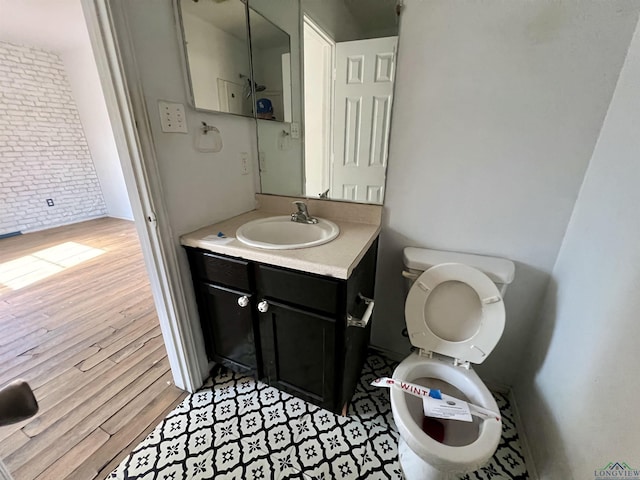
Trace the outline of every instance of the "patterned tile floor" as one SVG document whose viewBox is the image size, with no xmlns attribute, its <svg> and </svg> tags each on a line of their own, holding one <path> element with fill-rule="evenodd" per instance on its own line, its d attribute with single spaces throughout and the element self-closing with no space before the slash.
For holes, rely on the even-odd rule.
<svg viewBox="0 0 640 480">
<path fill-rule="evenodd" d="M 371 387 L 370 382 L 379 377 L 391 376 L 396 363 L 372 352 L 368 357 L 347 418 L 338 416 L 248 377 L 231 372 L 221 372 L 200 391 L 186 398 L 110 475 L 107 479 L 174 480 L 225 479 L 231 480 L 310 479 L 402 479 L 397 457 L 398 436 L 392 416 L 387 389 Z M 503 435 L 498 450 L 490 462 L 479 471 L 460 477 L 464 480 L 529 479 L 508 398 L 501 394 L 495 394 L 503 419 Z"/>
</svg>

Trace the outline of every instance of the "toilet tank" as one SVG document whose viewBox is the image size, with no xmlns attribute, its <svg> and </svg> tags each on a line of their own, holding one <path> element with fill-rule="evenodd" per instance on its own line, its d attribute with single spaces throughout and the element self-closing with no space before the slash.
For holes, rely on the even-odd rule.
<svg viewBox="0 0 640 480">
<path fill-rule="evenodd" d="M 513 281 L 515 270 L 515 266 L 513 262 L 507 259 L 487 256 L 454 252 L 411 247 L 406 247 L 403 252 L 403 260 L 405 268 L 403 275 L 412 283 L 422 272 L 435 265 L 443 263 L 461 263 L 475 268 L 486 274 L 498 287 L 503 296 L 507 286 Z"/>
</svg>

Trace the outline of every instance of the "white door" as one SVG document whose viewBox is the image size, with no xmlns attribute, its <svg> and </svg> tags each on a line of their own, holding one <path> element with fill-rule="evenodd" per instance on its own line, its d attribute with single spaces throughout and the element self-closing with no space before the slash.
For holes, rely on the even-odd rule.
<svg viewBox="0 0 640 480">
<path fill-rule="evenodd" d="M 395 68 L 395 57 L 397 37 L 389 37 L 336 43 L 335 119 L 334 128 L 334 156 L 332 180 L 331 197 L 363 202 L 382 203 L 388 150 L 388 139 Z"/>
<path fill-rule="evenodd" d="M 243 115 L 251 114 L 251 111 L 247 112 L 247 105 L 250 105 L 250 100 L 249 102 L 245 100 L 243 85 L 219 78 L 217 79 L 218 93 L 218 97 L 221 111 Z"/>
</svg>

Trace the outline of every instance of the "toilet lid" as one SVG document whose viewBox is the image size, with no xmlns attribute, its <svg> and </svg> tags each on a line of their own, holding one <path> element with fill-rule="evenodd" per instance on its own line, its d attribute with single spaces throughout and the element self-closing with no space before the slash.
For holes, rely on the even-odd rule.
<svg viewBox="0 0 640 480">
<path fill-rule="evenodd" d="M 482 363 L 493 349 L 503 333 L 505 320 L 505 310 L 501 295 L 494 282 L 480 271 L 465 264 L 447 263 L 434 266 L 422 273 L 411 287 L 405 306 L 405 317 L 410 340 L 413 345 L 427 352 L 433 352 L 477 364 Z"/>
</svg>

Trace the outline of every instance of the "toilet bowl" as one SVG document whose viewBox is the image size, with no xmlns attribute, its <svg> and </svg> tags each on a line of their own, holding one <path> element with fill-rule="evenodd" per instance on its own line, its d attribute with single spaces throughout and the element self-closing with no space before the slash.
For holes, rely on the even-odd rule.
<svg viewBox="0 0 640 480">
<path fill-rule="evenodd" d="M 412 248 L 405 250 L 406 277 L 414 276 L 414 280 L 405 303 L 405 314 L 408 336 L 416 351 L 399 364 L 392 375 L 394 379 L 427 387 L 496 413 L 496 417 L 483 419 L 474 415 L 473 422 L 433 419 L 424 423 L 422 400 L 399 389 L 391 388 L 391 403 L 393 415 L 400 437 L 398 449 L 400 463 L 407 480 L 436 480 L 453 479 L 458 475 L 478 470 L 493 456 L 500 440 L 502 427 L 498 407 L 493 396 L 469 364 L 482 363 L 494 348 L 501 336 L 504 328 L 505 314 L 501 291 L 496 284 L 505 286 L 513 280 L 514 264 L 504 259 Z M 437 432 L 430 431 L 435 424 Z"/>
<path fill-rule="evenodd" d="M 442 442 L 430 437 L 422 428 L 423 413 L 421 400 L 399 389 L 392 389 L 390 393 L 393 416 L 401 438 L 399 449 L 400 462 L 407 480 L 436 480 L 454 478 L 455 474 L 468 473 L 479 469 L 493 456 L 501 438 L 501 421 L 493 420 L 481 420 L 475 417 L 472 423 L 462 422 L 455 420 L 440 421 L 444 426 L 444 438 Z M 495 412 L 499 412 L 496 402 L 491 393 L 473 370 L 454 366 L 441 358 L 424 358 L 414 352 L 398 366 L 392 375 L 394 379 L 438 389 L 444 393 Z"/>
</svg>

